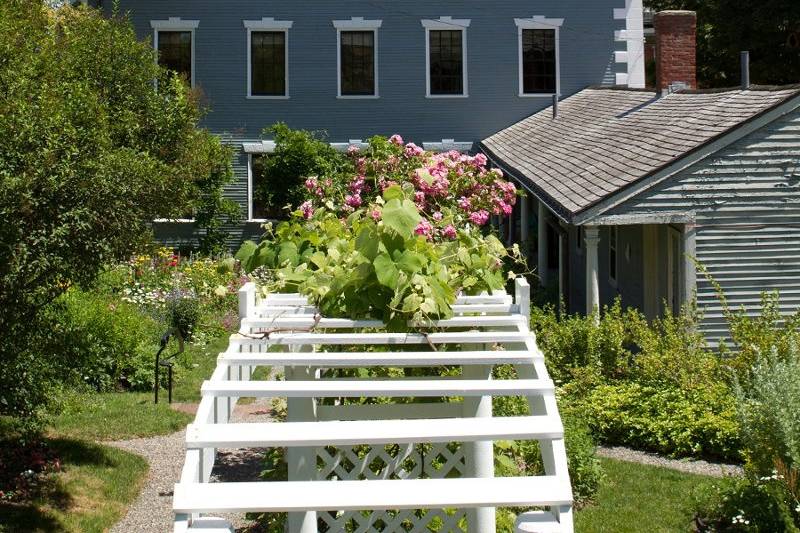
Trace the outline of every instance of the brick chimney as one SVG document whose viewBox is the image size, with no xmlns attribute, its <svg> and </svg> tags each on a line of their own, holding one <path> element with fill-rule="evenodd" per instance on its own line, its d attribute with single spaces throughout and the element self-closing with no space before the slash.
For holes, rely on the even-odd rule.
<svg viewBox="0 0 800 533">
<path fill-rule="evenodd" d="M 654 23 L 656 38 L 656 48 L 657 92 L 669 92 L 683 88 L 697 89 L 696 58 L 696 45 L 697 17 L 694 11 L 679 11 L 663 11 L 656 14 L 654 18 Z"/>
</svg>

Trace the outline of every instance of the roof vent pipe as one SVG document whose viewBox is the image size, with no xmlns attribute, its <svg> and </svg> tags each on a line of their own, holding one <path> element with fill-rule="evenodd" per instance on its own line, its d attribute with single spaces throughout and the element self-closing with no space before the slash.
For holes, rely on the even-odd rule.
<svg viewBox="0 0 800 533">
<path fill-rule="evenodd" d="M 559 114 L 558 106 L 559 102 L 559 95 L 555 93 L 552 97 L 552 99 L 553 119 L 557 119 Z"/>
<path fill-rule="evenodd" d="M 751 84 L 750 79 L 750 58 L 749 51 L 741 51 L 741 86 L 742 90 L 748 90 Z"/>
</svg>

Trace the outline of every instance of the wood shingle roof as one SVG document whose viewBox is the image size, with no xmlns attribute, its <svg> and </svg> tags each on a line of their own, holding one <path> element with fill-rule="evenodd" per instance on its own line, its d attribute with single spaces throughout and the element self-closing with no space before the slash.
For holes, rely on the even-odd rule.
<svg viewBox="0 0 800 533">
<path fill-rule="evenodd" d="M 588 88 L 559 103 L 559 117 L 554 120 L 550 109 L 539 112 L 485 139 L 480 146 L 492 160 L 509 171 L 558 212 L 568 217 L 581 212 L 636 182 L 677 161 L 697 149 L 800 93 L 796 88 L 754 88 L 750 90 L 701 91 L 683 91 L 659 97 L 653 92 L 615 88 Z"/>
</svg>

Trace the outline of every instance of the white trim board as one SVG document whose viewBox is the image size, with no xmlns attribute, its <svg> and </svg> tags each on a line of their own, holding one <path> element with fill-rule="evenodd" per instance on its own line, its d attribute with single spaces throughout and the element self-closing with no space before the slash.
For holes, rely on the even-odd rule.
<svg viewBox="0 0 800 533">
<path fill-rule="evenodd" d="M 615 62 L 621 64 L 626 64 L 627 73 L 616 73 L 616 81 L 617 85 L 626 85 L 631 88 L 645 88 L 646 84 L 645 73 L 645 63 L 644 46 L 645 42 L 644 25 L 644 12 L 642 0 L 625 0 L 625 8 L 613 8 L 613 19 L 625 21 L 625 30 L 615 32 L 615 41 L 625 41 L 626 50 L 615 52 Z"/>
<path fill-rule="evenodd" d="M 158 64 L 159 56 L 159 38 L 158 36 L 160 31 L 171 32 L 190 32 L 191 36 L 190 52 L 191 56 L 191 77 L 190 84 L 193 89 L 195 85 L 196 69 L 195 65 L 196 56 L 195 35 L 196 31 L 199 26 L 199 20 L 184 20 L 179 17 L 170 17 L 165 20 L 151 20 L 150 25 L 153 30 L 153 38 L 154 56 L 156 64 Z"/>
<path fill-rule="evenodd" d="M 564 22 L 564 18 L 547 18 L 543 16 L 534 16 L 528 19 L 515 18 L 515 23 L 518 29 L 518 59 L 519 97 L 532 98 L 540 97 L 550 98 L 561 93 L 560 43 L 560 28 Z M 525 93 L 524 89 L 523 64 L 523 30 L 553 30 L 555 33 L 555 44 L 556 88 L 555 93 Z"/>
<path fill-rule="evenodd" d="M 337 32 L 337 42 L 336 46 L 337 54 L 337 99 L 375 99 L 379 98 L 378 39 L 378 31 L 382 25 L 382 20 L 367 20 L 362 17 L 353 17 L 348 20 L 334 20 L 333 25 Z M 342 33 L 347 31 L 360 32 L 373 32 L 373 93 L 366 95 L 346 95 L 342 94 L 342 76 L 341 43 Z"/>
<path fill-rule="evenodd" d="M 287 21 L 277 20 L 271 17 L 265 17 L 259 20 L 244 20 L 243 24 L 247 31 L 246 41 L 247 71 L 247 77 L 246 98 L 257 100 L 282 100 L 289 99 L 289 31 L 293 25 L 293 21 Z M 252 94 L 252 33 L 255 32 L 280 32 L 284 33 L 284 95 L 256 95 Z"/>
<path fill-rule="evenodd" d="M 471 23 L 471 19 L 454 19 L 449 16 L 444 16 L 437 19 L 423 19 L 421 23 L 425 30 L 425 51 L 426 81 L 426 98 L 469 98 L 468 81 L 467 29 Z M 430 63 L 430 31 L 462 31 L 462 94 L 431 94 Z"/>
</svg>

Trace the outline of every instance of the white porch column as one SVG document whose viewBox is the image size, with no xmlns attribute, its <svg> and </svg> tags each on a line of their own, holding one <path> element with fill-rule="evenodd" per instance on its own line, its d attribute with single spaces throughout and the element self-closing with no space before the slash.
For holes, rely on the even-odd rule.
<svg viewBox="0 0 800 533">
<path fill-rule="evenodd" d="M 548 254 L 547 231 L 547 210 L 543 202 L 539 201 L 538 204 L 538 256 L 537 261 L 538 273 L 541 285 L 546 286 L 548 282 Z"/>
<path fill-rule="evenodd" d="M 559 245 L 559 273 L 558 277 L 559 283 L 559 296 L 567 305 L 567 286 L 566 282 L 567 268 L 567 237 L 564 231 L 560 231 L 558 239 Z"/>
<path fill-rule="evenodd" d="M 684 227 L 683 232 L 683 249 L 684 257 L 683 288 L 683 304 L 687 303 L 691 301 L 695 298 L 696 288 L 696 276 L 697 274 L 695 262 L 696 258 L 696 225 L 687 223 Z"/>
<path fill-rule="evenodd" d="M 528 246 L 529 236 L 529 200 L 527 195 L 520 197 L 520 248 L 525 256 L 527 257 L 530 251 Z"/>
<path fill-rule="evenodd" d="M 596 322 L 599 322 L 600 295 L 599 294 L 599 270 L 598 247 L 600 238 L 599 235 L 599 228 L 596 226 L 584 226 L 585 241 L 586 261 L 586 313 L 590 314 L 596 311 Z"/>
<path fill-rule="evenodd" d="M 476 441 L 462 444 L 464 450 L 466 471 L 465 476 L 475 478 L 494 478 L 494 462 L 493 441 Z M 496 511 L 494 507 L 467 509 L 467 518 L 468 530 L 483 533 L 495 533 Z M 463 412 L 465 417 L 488 418 L 493 417 L 492 397 L 487 395 L 482 397 L 468 398 L 463 399 Z M 481 380 L 492 380 L 492 365 L 470 365 L 462 367 L 462 377 L 466 379 Z M 489 349 L 488 345 L 480 344 L 476 345 L 465 345 L 477 350 L 485 350 Z M 480 424 L 480 420 L 475 420 L 475 424 Z"/>
</svg>

